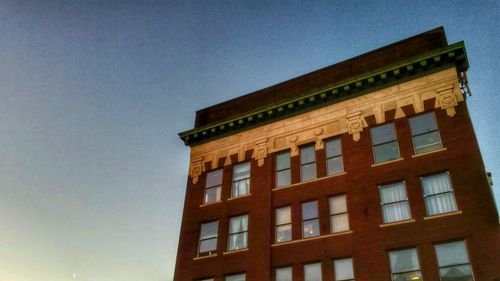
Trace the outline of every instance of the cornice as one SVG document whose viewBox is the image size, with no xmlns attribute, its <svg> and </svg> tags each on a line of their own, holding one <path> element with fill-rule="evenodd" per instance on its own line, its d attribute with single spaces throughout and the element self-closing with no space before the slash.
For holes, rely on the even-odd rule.
<svg viewBox="0 0 500 281">
<path fill-rule="evenodd" d="M 396 64 L 329 86 L 323 89 L 312 92 L 306 96 L 285 102 L 278 105 L 236 117 L 230 120 L 213 124 L 179 133 L 180 137 L 186 145 L 194 146 L 243 131 L 301 114 L 315 109 L 333 104 L 381 89 L 431 74 L 454 66 L 459 73 L 468 70 L 468 64 L 465 47 L 463 41 L 431 51 L 410 59 L 400 61 Z"/>
</svg>

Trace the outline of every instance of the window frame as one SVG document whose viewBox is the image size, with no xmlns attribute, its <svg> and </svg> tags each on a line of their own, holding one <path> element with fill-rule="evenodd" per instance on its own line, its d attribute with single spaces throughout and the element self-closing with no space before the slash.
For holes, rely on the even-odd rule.
<svg viewBox="0 0 500 281">
<path fill-rule="evenodd" d="M 344 162 L 343 157 L 342 140 L 340 136 L 329 138 L 328 139 L 324 141 L 325 153 L 326 171 L 326 175 L 328 176 L 332 176 L 341 174 L 345 172 Z M 342 167 L 342 171 L 335 173 L 330 174 L 329 171 L 329 160 L 332 159 L 337 159 L 335 158 L 339 158 L 341 159 Z M 340 149 L 340 154 L 337 154 L 329 157 L 328 155 L 327 148 L 328 143 L 331 142 L 337 141 L 338 139 L 339 143 Z"/>
<path fill-rule="evenodd" d="M 293 206 L 290 205 L 281 207 L 275 209 L 275 243 L 283 243 L 294 240 L 293 239 L 292 220 L 292 207 Z M 287 207 L 289 210 L 290 217 L 290 221 L 288 223 L 278 224 L 277 215 L 278 210 L 286 209 Z M 278 229 L 283 226 L 287 226 L 289 225 L 290 227 L 290 233 L 291 235 L 290 240 L 278 241 Z"/>
<path fill-rule="evenodd" d="M 412 136 L 412 144 L 413 150 L 415 155 L 419 155 L 429 153 L 443 149 L 443 145 L 441 136 L 436 116 L 435 111 L 431 111 L 429 112 L 425 112 L 408 118 L 408 123 L 410 128 L 410 132 Z M 434 132 L 436 132 L 439 139 L 440 148 L 435 149 L 430 151 L 421 152 L 417 152 L 417 149 L 415 145 L 415 138 L 421 136 L 433 133 Z M 436 129 L 434 130 L 423 132 L 425 133 L 414 134 L 413 131 L 414 130 L 411 124 L 411 120 L 414 119 L 421 117 L 426 115 L 432 115 L 433 119 Z"/>
<path fill-rule="evenodd" d="M 436 261 L 438 268 L 439 279 L 442 280 L 441 271 L 441 269 L 460 266 L 468 265 L 470 269 L 472 278 L 472 280 L 475 280 L 474 273 L 470 259 L 470 256 L 466 240 L 462 240 L 455 240 L 443 242 L 434 243 L 433 245 L 436 256 Z M 443 266 L 442 267 L 439 263 L 439 258 L 437 248 L 438 245 L 443 245 L 448 244 L 455 243 L 457 242 L 461 242 L 463 243 L 468 263 L 461 263 Z"/>
<path fill-rule="evenodd" d="M 452 181 L 451 180 L 450 172 L 448 171 L 443 171 L 445 172 L 440 172 L 424 175 L 419 177 L 422 189 L 422 195 L 424 199 L 424 202 L 426 210 L 426 216 L 430 217 L 439 215 L 452 213 L 457 212 L 459 211 L 458 206 L 457 200 L 456 199 Z M 447 191 L 437 193 L 429 195 L 425 195 L 425 190 L 423 182 L 423 179 L 427 177 L 431 177 L 433 176 L 440 175 L 442 174 L 446 174 L 447 176 L 448 181 L 449 185 L 449 190 Z M 432 214 L 429 213 L 428 200 L 428 198 L 431 198 L 437 196 L 443 195 L 444 194 L 451 194 L 451 198 L 453 199 L 454 203 L 455 209 L 447 212 Z"/>
<path fill-rule="evenodd" d="M 221 201 L 222 193 L 223 176 L 224 174 L 222 167 L 221 169 L 217 169 L 206 173 L 205 180 L 205 186 L 204 193 L 203 204 L 209 204 L 216 203 Z M 219 176 L 221 177 L 219 185 L 207 186 L 207 180 L 210 174 L 218 172 L 220 171 L 221 175 Z M 219 198 L 213 201 L 207 201 L 207 192 L 212 189 L 216 189 L 218 190 L 218 194 L 217 192 Z"/>
<path fill-rule="evenodd" d="M 299 147 L 300 173 L 300 182 L 305 182 L 317 179 L 318 178 L 317 167 L 316 150 L 315 143 L 308 143 L 310 144 L 305 144 Z M 302 160 L 303 150 L 307 149 L 308 148 L 312 148 L 314 159 L 314 161 L 307 162 L 303 163 Z M 303 174 L 304 176 L 303 170 L 304 166 L 314 165 L 314 177 L 306 179 L 303 179 Z"/>
<path fill-rule="evenodd" d="M 292 279 L 293 281 L 293 266 L 291 265 L 287 265 L 289 266 L 282 266 L 274 268 L 274 279 L 272 280 L 277 281 L 278 281 L 277 274 L 279 270 L 284 270 L 282 269 L 290 270 Z"/>
<path fill-rule="evenodd" d="M 250 180 L 251 176 L 251 161 L 246 161 L 233 165 L 232 169 L 232 173 L 231 192 L 231 197 L 229 198 L 236 198 L 246 196 L 251 194 L 251 184 Z M 242 194 L 235 196 L 235 183 L 238 183 L 243 181 L 248 181 L 248 192 L 244 194 Z M 234 179 L 235 177 L 235 169 L 240 166 L 244 166 L 242 165 L 248 165 L 248 176 L 244 178 L 236 180 Z"/>
<path fill-rule="evenodd" d="M 198 251 L 197 256 L 199 257 L 210 256 L 214 254 L 217 250 L 219 233 L 219 220 L 211 220 L 213 221 L 209 221 L 200 223 L 199 237 L 198 244 Z M 217 226 L 215 236 L 210 238 L 202 239 L 201 234 L 202 236 L 202 229 L 204 224 L 208 224 L 213 223 L 216 222 L 217 224 Z M 205 252 L 200 252 L 201 245 L 203 241 L 209 240 L 213 240 L 211 239 L 215 239 L 215 249 L 211 251 Z"/>
<path fill-rule="evenodd" d="M 289 150 L 284 150 L 286 151 L 281 151 L 276 153 L 275 156 L 275 164 L 276 162 L 275 169 L 275 188 L 280 188 L 285 187 L 291 184 L 292 179 L 291 174 L 291 151 Z M 283 154 L 288 154 L 288 159 L 289 163 L 288 164 L 288 168 L 280 169 L 278 169 L 278 157 L 281 155 L 285 155 Z M 278 175 L 280 172 L 284 172 L 285 171 L 289 171 L 289 180 L 288 178 L 289 183 L 288 184 L 280 185 L 278 183 Z"/>
<path fill-rule="evenodd" d="M 316 261 L 318 262 L 314 262 L 306 263 L 302 265 L 303 273 L 303 280 L 306 281 L 308 280 L 306 274 L 306 267 L 308 266 L 315 265 L 319 265 L 319 270 L 321 281 L 323 280 L 322 264 L 321 261 Z"/>
<path fill-rule="evenodd" d="M 228 229 L 227 250 L 228 252 L 232 251 L 236 251 L 246 249 L 248 249 L 248 241 L 249 221 L 249 216 L 247 212 L 246 214 L 244 214 L 232 216 L 229 219 Z M 246 216 L 247 224 L 246 230 L 232 233 L 231 230 L 231 220 L 235 218 L 242 217 L 243 217 Z M 246 239 L 246 243 L 245 247 L 236 249 L 230 249 L 231 241 L 231 239 L 230 239 L 232 236 L 241 234 L 244 233 L 245 233 Z"/>
<path fill-rule="evenodd" d="M 407 191 L 406 182 L 405 180 L 401 180 L 403 181 L 399 181 L 383 184 L 378 185 L 379 196 L 380 200 L 382 218 L 383 224 L 388 224 L 400 222 L 408 221 L 413 219 L 413 217 Z M 404 202 L 406 202 L 407 209 L 409 214 L 409 218 L 408 218 L 401 220 L 392 221 L 388 222 L 385 217 L 384 207 L 389 205 L 400 204 Z M 381 190 L 385 188 L 387 188 L 398 183 L 402 184 L 406 199 L 404 200 L 396 201 L 387 203 L 383 203 L 382 200 L 382 194 Z"/>
<path fill-rule="evenodd" d="M 418 249 L 415 245 L 415 247 L 410 247 L 395 249 L 388 250 L 387 252 L 389 259 L 389 264 L 391 277 L 391 281 L 394 281 L 394 275 L 407 274 L 405 273 L 419 272 L 421 278 L 422 276 L 422 272 L 420 259 L 418 251 Z M 393 252 L 398 252 L 407 250 L 411 250 L 412 249 L 416 250 L 415 251 L 416 259 L 418 267 L 418 269 L 406 271 L 393 272 L 393 270 L 391 261 L 391 257 L 390 253 Z"/>
<path fill-rule="evenodd" d="M 394 120 L 393 122 L 389 122 L 382 124 L 380 124 L 374 127 L 370 128 L 370 132 L 372 151 L 373 162 L 374 164 L 378 164 L 387 163 L 388 162 L 397 160 L 401 158 L 401 152 L 399 146 L 398 138 Z M 395 143 L 395 146 L 397 150 L 397 158 L 379 162 L 378 163 L 376 157 L 375 148 L 378 147 L 385 145 L 391 143 Z M 373 130 L 389 125 L 393 125 L 392 126 L 394 137 L 395 139 L 393 140 L 380 143 L 374 144 L 373 135 Z"/>
<path fill-rule="evenodd" d="M 337 233 L 341 233 L 350 231 L 351 223 L 350 225 L 349 216 L 349 212 L 347 202 L 347 196 L 344 192 L 344 194 L 339 194 L 331 196 L 328 197 L 329 212 L 330 226 L 330 233 L 332 234 Z M 347 217 L 348 229 L 346 230 L 339 231 L 335 231 L 333 230 L 333 226 L 332 219 L 336 216 L 340 216 L 345 214 Z M 330 203 L 330 199 L 336 197 L 344 197 L 345 208 L 345 212 L 341 212 L 335 213 L 332 212 L 332 206 Z"/>
<path fill-rule="evenodd" d="M 302 239 L 307 239 L 316 237 L 321 236 L 321 232 L 319 218 L 318 204 L 318 200 L 313 200 L 311 201 L 302 202 L 301 205 L 301 210 L 302 230 Z M 305 234 L 304 224 L 305 222 L 309 222 L 310 221 L 317 221 L 318 229 L 318 233 L 317 235 L 305 237 L 304 232 Z M 304 210 L 303 208 L 304 204 L 313 203 L 311 202 L 315 202 L 316 204 L 316 209 L 315 207 L 316 213 L 316 217 L 307 219 L 304 219 Z"/>
<path fill-rule="evenodd" d="M 333 260 L 333 264 L 334 280 L 337 281 L 355 281 L 356 277 L 355 279 L 354 261 L 353 257 L 352 256 L 350 257 L 342 257 L 336 258 Z M 337 261 L 343 261 L 345 260 L 350 260 L 351 263 L 352 277 L 351 279 L 337 279 L 337 275 L 336 264 Z"/>
</svg>

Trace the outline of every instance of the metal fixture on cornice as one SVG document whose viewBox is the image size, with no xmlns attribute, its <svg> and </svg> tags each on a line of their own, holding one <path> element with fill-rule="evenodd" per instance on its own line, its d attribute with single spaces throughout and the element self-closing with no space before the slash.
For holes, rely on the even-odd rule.
<svg viewBox="0 0 500 281">
<path fill-rule="evenodd" d="M 467 73 L 464 71 L 459 73 L 459 83 L 460 89 L 465 98 L 466 95 L 470 96 L 472 95 L 470 89 L 468 85 Z"/>
</svg>

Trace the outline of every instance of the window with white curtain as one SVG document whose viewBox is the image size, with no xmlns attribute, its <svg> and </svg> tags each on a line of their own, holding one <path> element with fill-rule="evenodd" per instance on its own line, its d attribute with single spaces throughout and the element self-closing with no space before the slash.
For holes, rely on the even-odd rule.
<svg viewBox="0 0 500 281">
<path fill-rule="evenodd" d="M 409 119 L 409 120 L 415 154 L 419 154 L 441 149 L 442 145 L 440 137 L 434 112 L 424 114 L 413 117 Z"/>
<path fill-rule="evenodd" d="M 233 172 L 232 189 L 231 198 L 242 196 L 250 193 L 250 162 L 247 162 L 239 164 L 233 166 Z"/>
<path fill-rule="evenodd" d="M 473 281 L 473 276 L 466 248 L 465 241 L 456 241 L 456 242 L 437 244 L 435 246 L 438 261 L 439 269 L 439 273 L 442 281 Z"/>
<path fill-rule="evenodd" d="M 221 169 L 206 173 L 205 194 L 204 199 L 204 203 L 208 203 L 220 201 L 221 199 L 221 191 L 222 179 L 223 171 L 224 170 Z"/>
<path fill-rule="evenodd" d="M 213 251 L 217 250 L 218 227 L 218 221 L 211 221 L 213 222 L 202 223 L 201 226 L 199 245 L 199 256 L 211 255 Z"/>
<path fill-rule="evenodd" d="M 303 234 L 303 238 L 315 237 L 320 235 L 319 225 L 318 212 L 317 201 L 312 201 L 310 202 L 302 203 L 302 216 Z"/>
<path fill-rule="evenodd" d="M 228 251 L 247 248 L 248 221 L 248 215 L 243 215 L 230 218 L 229 225 Z"/>
<path fill-rule="evenodd" d="M 334 260 L 334 266 L 335 280 L 338 281 L 346 281 L 346 280 L 350 281 L 355 280 L 354 277 L 353 265 L 352 258 L 345 258 L 347 259 L 342 259 Z"/>
<path fill-rule="evenodd" d="M 334 233 L 341 232 L 349 230 L 349 222 L 346 203 L 346 195 L 341 195 L 337 196 L 329 197 L 330 220 L 330 224 L 331 232 Z"/>
<path fill-rule="evenodd" d="M 287 267 L 283 268 L 279 268 L 275 270 L 275 281 L 292 281 L 292 267 Z"/>
<path fill-rule="evenodd" d="M 286 152 L 282 152 L 276 155 L 276 173 L 275 171 L 276 179 L 276 187 L 280 187 L 290 185 L 291 183 L 290 153 L 291 152 L 287 151 Z"/>
<path fill-rule="evenodd" d="M 370 132 L 371 132 L 372 147 L 373 149 L 374 163 L 376 164 L 398 159 L 400 157 L 398 145 L 394 125 L 394 123 L 389 123 L 377 127 L 371 128 Z"/>
<path fill-rule="evenodd" d="M 379 190 L 382 209 L 383 219 L 384 223 L 388 223 L 407 220 L 411 219 L 411 214 L 408 199 L 407 197 L 405 183 L 403 182 L 399 182 L 397 183 L 383 185 L 379 186 Z"/>
<path fill-rule="evenodd" d="M 344 172 L 343 158 L 342 155 L 341 138 L 335 138 L 326 141 L 325 144 L 326 157 L 327 171 L 327 175 L 333 175 L 338 174 Z"/>
<path fill-rule="evenodd" d="M 225 277 L 225 281 L 246 281 L 246 274 L 239 274 L 237 275 L 233 275 L 227 276 Z"/>
<path fill-rule="evenodd" d="M 416 248 L 407 249 L 394 251 L 390 251 L 389 254 L 392 277 L 392 281 L 403 281 L 418 280 L 422 280 L 422 276 L 420 271 L 420 267 L 418 258 Z"/>
<path fill-rule="evenodd" d="M 455 199 L 448 172 L 437 174 L 429 176 L 421 177 L 421 179 L 423 190 L 423 194 L 425 199 L 425 203 L 428 216 L 457 211 L 457 207 Z"/>
<path fill-rule="evenodd" d="M 322 263 L 313 263 L 315 264 L 310 264 L 304 265 L 304 280 L 307 281 L 322 281 L 321 264 Z"/>
<path fill-rule="evenodd" d="M 311 144 L 311 145 L 304 146 L 300 148 L 301 171 L 301 181 L 305 181 L 315 179 L 317 178 L 316 169 L 315 145 Z"/>
<path fill-rule="evenodd" d="M 276 225 L 275 239 L 276 243 L 280 243 L 284 242 L 289 241 L 292 239 L 292 235 L 291 212 L 291 208 L 292 207 L 289 206 L 277 209 L 276 209 L 275 213 Z"/>
</svg>

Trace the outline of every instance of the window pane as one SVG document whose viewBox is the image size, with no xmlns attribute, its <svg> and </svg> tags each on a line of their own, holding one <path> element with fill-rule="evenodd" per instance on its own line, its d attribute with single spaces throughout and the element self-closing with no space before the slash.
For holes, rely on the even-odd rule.
<svg viewBox="0 0 500 281">
<path fill-rule="evenodd" d="M 353 267 L 352 262 L 352 258 L 347 258 L 349 259 L 336 260 L 334 261 L 335 279 L 336 280 L 349 280 L 354 279 Z"/>
<path fill-rule="evenodd" d="M 409 272 L 397 274 L 393 274 L 393 281 L 408 281 L 423 280 L 422 277 L 421 272 L 419 271 L 415 271 L 413 272 Z"/>
<path fill-rule="evenodd" d="M 332 233 L 347 231 L 349 230 L 349 224 L 348 217 L 347 213 L 343 213 L 345 214 L 335 215 L 331 216 L 331 228 Z"/>
<path fill-rule="evenodd" d="M 217 246 L 217 238 L 211 238 L 213 239 L 204 240 L 200 241 L 200 247 L 199 252 L 202 253 L 208 252 L 216 250 Z"/>
<path fill-rule="evenodd" d="M 339 195 L 341 196 L 337 196 L 331 197 L 329 198 L 330 214 L 334 214 L 343 213 L 347 212 L 346 201 L 346 196 L 344 195 Z"/>
<path fill-rule="evenodd" d="M 444 192 L 449 191 L 451 191 L 451 184 L 449 178 L 448 173 L 440 173 L 442 174 L 438 174 L 430 176 L 423 177 L 421 178 L 423 187 L 424 195 L 425 196 Z"/>
<path fill-rule="evenodd" d="M 397 142 L 390 142 L 392 143 L 388 143 L 376 146 L 373 147 L 374 157 L 374 162 L 377 163 L 382 163 L 387 161 L 399 159 L 400 156 L 397 144 Z"/>
<path fill-rule="evenodd" d="M 243 216 L 234 217 L 230 218 L 230 225 L 229 232 L 230 234 L 240 232 L 249 230 L 248 229 L 248 215 L 241 215 Z"/>
<path fill-rule="evenodd" d="M 292 240 L 291 225 L 292 224 L 288 224 L 286 225 L 277 226 L 276 229 L 276 241 L 277 243 L 284 242 Z"/>
<path fill-rule="evenodd" d="M 396 251 L 389 252 L 390 261 L 391 267 L 391 272 L 393 273 L 406 272 L 410 271 L 419 270 L 419 264 L 417 256 L 416 249 L 415 248 L 411 249 L 408 249 Z M 394 279 L 397 280 L 399 279 Z M 404 280 L 406 279 L 401 279 Z"/>
<path fill-rule="evenodd" d="M 291 184 L 291 174 L 290 169 L 288 169 L 286 170 L 278 171 L 276 174 L 276 185 L 277 187 L 286 186 Z"/>
<path fill-rule="evenodd" d="M 210 279 L 203 279 L 198 281 L 214 281 L 214 279 L 212 278 L 208 278 Z"/>
<path fill-rule="evenodd" d="M 425 198 L 425 201 L 428 215 L 433 215 L 445 213 L 452 212 L 456 211 L 457 209 L 456 203 L 452 192 L 448 192 L 450 193 L 446 193 L 430 196 Z"/>
<path fill-rule="evenodd" d="M 310 202 L 302 203 L 302 220 L 305 220 L 315 218 L 318 216 L 317 213 L 317 201 L 312 201 Z"/>
<path fill-rule="evenodd" d="M 437 130 L 437 127 L 434 112 L 433 112 L 421 115 L 409 119 L 410 126 L 411 130 L 413 136 L 421 134 L 426 132 L 433 131 Z"/>
<path fill-rule="evenodd" d="M 315 179 L 316 177 L 316 163 L 312 163 L 310 164 L 302 165 L 301 168 L 301 181 L 305 181 Z"/>
<path fill-rule="evenodd" d="M 315 264 L 312 264 L 304 265 L 304 280 L 307 281 L 322 281 L 321 266 L 320 262 Z"/>
<path fill-rule="evenodd" d="M 404 182 L 400 182 L 398 183 L 386 185 L 381 186 L 379 190 L 380 192 L 381 199 L 381 203 L 384 204 L 395 202 L 398 202 L 403 200 L 407 200 L 407 197 Z"/>
<path fill-rule="evenodd" d="M 338 157 L 331 158 L 327 160 L 327 171 L 328 175 L 332 175 L 336 174 L 341 173 L 344 171 L 343 160 L 342 156 L 338 156 Z"/>
<path fill-rule="evenodd" d="M 218 223 L 218 221 L 214 221 L 214 222 L 205 223 L 201 224 L 201 228 L 200 239 L 205 239 L 210 238 L 217 237 Z"/>
<path fill-rule="evenodd" d="M 276 269 L 276 276 L 275 280 L 278 281 L 292 281 L 292 268 L 290 267 L 286 267 L 288 268 L 282 268 Z"/>
<path fill-rule="evenodd" d="M 437 131 L 434 131 L 429 133 L 413 137 L 413 143 L 416 155 L 417 154 L 418 154 L 436 150 L 442 148 L 442 146 L 439 134 Z"/>
<path fill-rule="evenodd" d="M 248 178 L 245 179 L 236 181 L 233 182 L 232 187 L 232 197 L 236 197 L 248 194 L 250 193 L 250 179 Z"/>
<path fill-rule="evenodd" d="M 389 123 L 381 126 L 376 127 L 371 129 L 372 144 L 375 145 L 392 141 L 395 141 L 396 139 L 394 128 L 394 124 L 393 123 Z"/>
<path fill-rule="evenodd" d="M 303 238 L 305 238 L 319 236 L 320 233 L 319 228 L 319 223 L 318 219 L 313 219 L 315 220 L 311 220 L 305 221 L 303 223 Z"/>
<path fill-rule="evenodd" d="M 244 163 L 233 166 L 233 181 L 241 180 L 242 179 L 249 178 L 250 176 L 250 162 L 245 162 L 247 163 Z"/>
<path fill-rule="evenodd" d="M 442 268 L 438 271 L 440 271 L 441 281 L 473 281 L 472 272 L 470 265 L 466 264 L 468 265 L 455 266 L 443 268 Z"/>
<path fill-rule="evenodd" d="M 221 200 L 221 186 L 217 186 L 219 187 L 213 187 L 205 190 L 205 201 L 203 202 L 207 203 L 219 201 Z"/>
<path fill-rule="evenodd" d="M 302 147 L 300 150 L 300 154 L 301 164 L 305 164 L 315 162 L 315 147 L 314 145 L 310 145 L 308 146 Z"/>
<path fill-rule="evenodd" d="M 222 181 L 223 169 L 221 169 L 207 173 L 206 180 L 206 187 L 210 187 L 217 186 L 222 184 Z"/>
<path fill-rule="evenodd" d="M 342 154 L 340 137 L 335 139 L 329 140 L 325 143 L 326 149 L 326 154 L 327 158 L 332 158 L 330 157 L 338 156 Z"/>
<path fill-rule="evenodd" d="M 289 223 L 291 222 L 291 208 L 289 205 L 288 207 L 284 207 L 282 208 L 276 209 L 276 224 L 279 225 Z"/>
<path fill-rule="evenodd" d="M 228 250 L 234 250 L 243 249 L 247 248 L 247 232 L 243 232 L 241 233 L 233 234 L 229 235 L 229 241 Z"/>
<path fill-rule="evenodd" d="M 289 169 L 290 167 L 290 152 L 285 152 L 277 154 L 276 160 L 277 164 L 276 169 L 279 170 Z"/>
<path fill-rule="evenodd" d="M 246 279 L 246 274 L 238 274 L 240 275 L 227 276 L 225 279 L 225 281 L 245 281 Z"/>
<path fill-rule="evenodd" d="M 390 205 L 384 205 L 383 208 L 383 215 L 384 223 L 388 223 L 400 221 L 407 220 L 411 219 L 411 216 L 408 202 L 407 201 L 403 201 L 403 202 L 388 204 Z"/>
<path fill-rule="evenodd" d="M 438 263 L 440 267 L 459 264 L 469 263 L 467 252 L 463 241 L 459 241 L 455 242 L 442 244 L 439 244 L 435 246 L 438 259 Z"/>
</svg>

